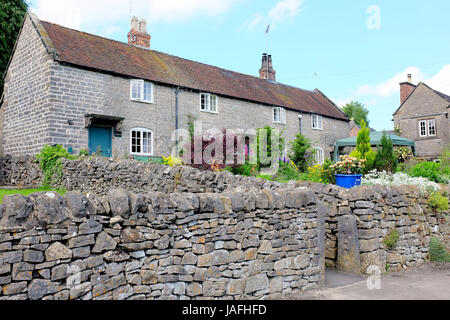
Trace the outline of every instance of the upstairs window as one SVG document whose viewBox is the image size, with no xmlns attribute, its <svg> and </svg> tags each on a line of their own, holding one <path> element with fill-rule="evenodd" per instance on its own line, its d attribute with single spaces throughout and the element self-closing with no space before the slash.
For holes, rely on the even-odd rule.
<svg viewBox="0 0 450 320">
<path fill-rule="evenodd" d="M 132 155 L 149 156 L 153 156 L 153 134 L 151 130 L 145 129 L 137 128 L 131 130 L 130 140 L 130 149 Z"/>
<path fill-rule="evenodd" d="M 425 137 L 429 136 L 431 137 L 436 136 L 437 132 L 436 127 L 436 123 L 434 119 L 430 119 L 432 120 L 420 120 L 419 123 L 419 136 L 421 137 Z"/>
<path fill-rule="evenodd" d="M 312 115 L 312 129 L 317 130 L 323 130 L 323 117 L 319 115 Z"/>
<path fill-rule="evenodd" d="M 200 110 L 205 112 L 218 113 L 218 97 L 215 95 L 207 93 L 201 93 L 200 96 Z"/>
<path fill-rule="evenodd" d="M 279 124 L 286 124 L 286 111 L 284 108 L 278 107 L 274 107 L 273 110 L 273 122 Z"/>
<path fill-rule="evenodd" d="M 153 103 L 154 99 L 153 98 L 154 87 L 152 82 L 141 80 L 132 79 L 130 85 L 130 99 L 134 101 L 137 101 L 149 103 Z"/>
</svg>

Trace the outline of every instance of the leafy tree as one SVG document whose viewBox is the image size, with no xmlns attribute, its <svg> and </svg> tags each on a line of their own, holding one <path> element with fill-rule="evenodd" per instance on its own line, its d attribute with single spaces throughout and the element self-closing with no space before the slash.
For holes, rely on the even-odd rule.
<svg viewBox="0 0 450 320">
<path fill-rule="evenodd" d="M 295 139 L 290 144 L 291 149 L 289 155 L 290 159 L 295 163 L 300 171 L 306 172 L 308 165 L 308 155 L 312 145 L 310 140 L 301 134 L 298 134 Z"/>
<path fill-rule="evenodd" d="M 375 160 L 376 156 L 375 152 L 372 150 L 371 146 L 370 133 L 370 129 L 366 127 L 366 122 L 362 119 L 361 125 L 361 129 L 358 134 L 357 138 L 357 142 L 356 149 L 349 155 L 358 159 L 364 159 L 368 162 L 366 162 L 364 173 L 365 172 L 371 171 L 374 167 Z"/>
<path fill-rule="evenodd" d="M 362 103 L 355 101 L 351 101 L 351 102 L 345 105 L 342 110 L 349 118 L 353 118 L 356 124 L 357 124 L 361 126 L 362 125 L 362 121 L 365 121 L 366 125 L 369 126 L 369 122 L 368 117 L 369 111 Z"/>
<path fill-rule="evenodd" d="M 18 35 L 24 18 L 28 7 L 27 3 L 23 0 L 1 0 L 0 3 L 0 75 L 0 97 L 3 92 L 3 78 Z"/>
<path fill-rule="evenodd" d="M 395 154 L 392 140 L 388 137 L 384 131 L 381 141 L 381 147 L 378 147 L 378 149 L 375 160 L 375 166 L 378 171 L 387 171 L 393 173 L 396 171 L 397 165 L 397 158 Z"/>
</svg>

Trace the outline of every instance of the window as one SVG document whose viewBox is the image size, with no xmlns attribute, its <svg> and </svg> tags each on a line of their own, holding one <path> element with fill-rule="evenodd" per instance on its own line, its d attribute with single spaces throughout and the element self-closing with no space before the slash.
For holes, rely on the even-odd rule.
<svg viewBox="0 0 450 320">
<path fill-rule="evenodd" d="M 431 136 L 436 136 L 436 128 L 435 121 L 434 119 L 432 120 L 428 120 L 428 135 Z"/>
<path fill-rule="evenodd" d="M 151 131 L 147 129 L 132 129 L 130 137 L 130 144 L 131 154 L 136 155 L 149 156 L 153 155 L 153 135 Z"/>
<path fill-rule="evenodd" d="M 153 103 L 153 94 L 154 88 L 153 83 L 152 83 L 148 81 L 132 79 L 130 85 L 130 99 L 135 101 L 139 101 L 149 103 Z"/>
<path fill-rule="evenodd" d="M 314 163 L 317 165 L 322 165 L 324 162 L 324 152 L 322 148 L 318 147 L 317 147 L 315 148 L 314 149 Z"/>
<path fill-rule="evenodd" d="M 317 115 L 313 115 L 312 118 L 312 129 L 317 130 L 323 130 L 323 120 L 322 116 Z"/>
<path fill-rule="evenodd" d="M 427 136 L 426 121 L 420 121 L 419 124 L 419 130 L 420 132 L 419 131 L 420 137 L 422 137 Z"/>
<path fill-rule="evenodd" d="M 431 136 L 436 136 L 437 132 L 436 127 L 436 123 L 434 119 L 430 119 L 432 120 L 423 120 L 419 121 L 419 136 L 422 137 Z"/>
<path fill-rule="evenodd" d="M 217 113 L 218 111 L 218 96 L 207 93 L 201 93 L 200 96 L 200 110 L 206 112 Z"/>
<path fill-rule="evenodd" d="M 273 110 L 273 122 L 275 123 L 282 124 L 286 124 L 286 111 L 284 108 L 278 107 L 274 107 Z"/>
</svg>

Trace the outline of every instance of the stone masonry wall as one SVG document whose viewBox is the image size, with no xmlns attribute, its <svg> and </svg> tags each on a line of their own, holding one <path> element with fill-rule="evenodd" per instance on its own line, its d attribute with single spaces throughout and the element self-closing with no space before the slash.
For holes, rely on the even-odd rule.
<svg viewBox="0 0 450 320">
<path fill-rule="evenodd" d="M 328 206 L 326 217 L 326 249 L 325 253 L 327 265 L 336 268 L 338 245 L 338 218 L 344 216 L 349 216 L 357 220 L 358 245 L 361 259 L 361 271 L 365 272 L 368 266 L 374 263 L 384 270 L 387 263 L 390 268 L 406 267 L 423 261 L 428 257 L 429 241 L 434 235 L 440 237 L 450 249 L 449 222 L 449 212 L 436 213 L 427 206 L 427 195 L 421 194 L 417 188 L 409 186 L 387 188 L 378 186 L 353 188 L 349 190 L 330 185 L 292 182 L 285 184 L 247 177 L 235 176 L 227 172 L 216 173 L 204 172 L 188 167 L 172 167 L 142 163 L 130 160 L 115 160 L 99 158 L 94 158 L 77 161 L 63 161 L 64 174 L 60 184 L 68 190 L 77 190 L 86 193 L 93 193 L 103 196 L 109 189 L 122 188 L 135 193 L 144 193 L 154 191 L 166 193 L 215 193 L 219 194 L 229 191 L 263 190 L 284 191 L 304 187 L 311 190 Z M 19 165 L 9 165 L 12 174 L 2 173 L 6 180 L 27 185 L 20 177 L 26 178 Z M 401 236 L 397 246 L 393 251 L 386 248 L 383 238 L 395 228 Z M 450 187 L 446 186 L 444 191 L 450 192 Z M 9 164 L 17 163 L 9 159 Z"/>
<path fill-rule="evenodd" d="M 319 286 L 324 280 L 324 232 L 323 207 L 312 192 L 300 188 L 292 191 L 278 192 L 256 190 L 245 193 L 234 192 L 221 194 L 193 194 L 189 193 L 171 194 L 154 192 L 142 194 L 129 193 L 121 189 L 110 190 L 106 196 L 98 197 L 90 193 L 86 196 L 79 192 L 67 192 L 63 198 L 54 192 L 32 194 L 28 198 L 21 195 L 6 196 L 0 209 L 0 300 L 19 299 L 67 300 L 114 299 L 242 299 L 277 298 Z"/>
<path fill-rule="evenodd" d="M 42 181 L 42 173 L 38 163 L 34 163 L 34 157 L 29 156 L 25 156 L 17 157 L 5 156 L 7 157 L 0 157 L 0 186 L 11 186 L 24 187 L 37 186 L 41 185 Z"/>
</svg>

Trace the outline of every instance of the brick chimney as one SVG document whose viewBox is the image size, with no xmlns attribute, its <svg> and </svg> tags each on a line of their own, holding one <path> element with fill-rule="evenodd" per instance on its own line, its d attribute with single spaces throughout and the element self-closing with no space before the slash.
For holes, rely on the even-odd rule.
<svg viewBox="0 0 450 320">
<path fill-rule="evenodd" d="M 137 17 L 133 16 L 131 19 L 131 30 L 128 34 L 128 42 L 129 44 L 145 48 L 150 49 L 150 44 L 151 36 L 148 34 L 147 29 L 147 21 L 144 19 L 139 20 Z"/>
<path fill-rule="evenodd" d="M 401 103 L 402 105 L 415 89 L 416 87 L 416 86 L 412 84 L 412 75 L 410 74 L 408 74 L 408 80 L 409 81 L 400 83 L 400 97 Z"/>
<path fill-rule="evenodd" d="M 276 72 L 273 68 L 272 60 L 272 56 L 267 54 L 268 53 L 264 53 L 262 57 L 262 66 L 260 70 L 259 71 L 261 80 L 262 79 L 264 79 L 272 81 L 276 81 Z"/>
</svg>

